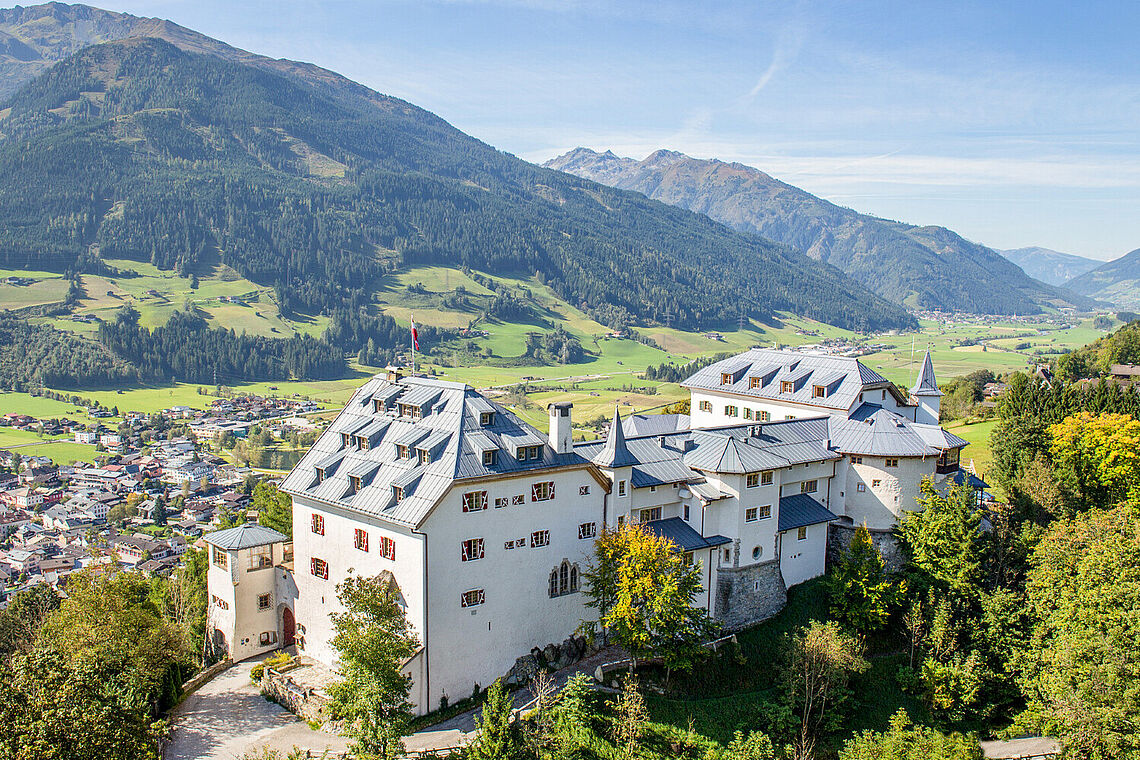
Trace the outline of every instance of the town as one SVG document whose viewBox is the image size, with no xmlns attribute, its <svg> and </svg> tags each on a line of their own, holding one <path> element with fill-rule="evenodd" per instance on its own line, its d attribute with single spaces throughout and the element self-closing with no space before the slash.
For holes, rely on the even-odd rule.
<svg viewBox="0 0 1140 760">
<path fill-rule="evenodd" d="M 254 485 L 264 479 L 247 466 L 236 464 L 216 454 L 225 437 L 242 438 L 261 428 L 278 437 L 293 431 L 312 435 L 320 426 L 304 416 L 320 410 L 320 406 L 306 399 L 266 398 L 251 395 L 215 399 L 203 410 L 178 405 L 153 414 L 125 411 L 122 424 L 112 428 L 102 421 L 120 414 L 102 407 L 76 409 L 92 420 L 85 423 L 64 419 L 38 419 L 15 412 L 0 417 L 0 428 L 30 431 L 47 436 L 71 436 L 76 443 L 95 445 L 95 461 L 57 464 L 48 456 L 22 456 L 17 448 L 0 451 L 0 577 L 4 598 L 41 583 L 59 587 L 71 572 L 87 567 L 109 563 L 151 575 L 169 575 L 186 548 L 212 529 L 258 519 L 250 505 Z"/>
</svg>

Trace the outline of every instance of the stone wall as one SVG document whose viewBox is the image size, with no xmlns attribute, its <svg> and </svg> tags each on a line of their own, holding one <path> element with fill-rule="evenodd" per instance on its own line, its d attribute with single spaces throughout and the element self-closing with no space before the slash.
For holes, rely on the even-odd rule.
<svg viewBox="0 0 1140 760">
<path fill-rule="evenodd" d="M 182 685 L 182 695 L 187 696 L 195 691 L 218 674 L 232 666 L 233 662 L 231 659 L 227 658 L 200 671 L 188 681 Z"/>
<path fill-rule="evenodd" d="M 758 623 L 775 615 L 787 604 L 787 592 L 777 559 L 766 562 L 740 567 L 721 566 L 718 570 L 718 575 L 714 611 L 714 616 L 727 630 L 734 630 Z"/>
<path fill-rule="evenodd" d="M 887 569 L 894 572 L 901 571 L 905 561 L 899 542 L 891 530 L 868 529 L 873 545 L 883 558 Z M 829 525 L 826 560 L 829 570 L 839 559 L 841 554 L 849 548 L 858 526 L 834 522 Z"/>
<path fill-rule="evenodd" d="M 312 688 L 306 688 L 298 685 L 284 672 L 267 667 L 261 682 L 261 692 L 303 719 L 324 723 L 329 719 L 325 709 L 328 700 Z"/>
</svg>

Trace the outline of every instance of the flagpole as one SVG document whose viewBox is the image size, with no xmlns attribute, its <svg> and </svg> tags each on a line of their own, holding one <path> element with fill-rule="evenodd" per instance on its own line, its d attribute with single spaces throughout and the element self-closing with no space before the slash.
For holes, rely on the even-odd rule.
<svg viewBox="0 0 1140 760">
<path fill-rule="evenodd" d="M 416 365 L 415 348 L 416 341 L 414 317 L 414 312 L 410 312 L 411 330 L 411 346 L 412 368 L 412 376 L 416 377 Z"/>
</svg>

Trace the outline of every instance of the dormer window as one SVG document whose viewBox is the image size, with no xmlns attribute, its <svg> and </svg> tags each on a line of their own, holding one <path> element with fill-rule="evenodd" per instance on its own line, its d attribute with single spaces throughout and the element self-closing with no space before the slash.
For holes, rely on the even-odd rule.
<svg viewBox="0 0 1140 760">
<path fill-rule="evenodd" d="M 413 419 L 421 419 L 421 407 L 414 405 L 402 403 L 398 405 L 399 415 L 402 417 L 409 417 Z"/>
<path fill-rule="evenodd" d="M 781 381 L 781 393 L 790 393 L 794 392 L 794 383 L 791 381 Z"/>
<path fill-rule="evenodd" d="M 721 384 L 723 385 L 732 384 L 732 373 L 722 373 L 721 378 Z"/>
<path fill-rule="evenodd" d="M 325 478 L 325 472 L 324 468 L 319 468 L 319 466 L 316 470 L 316 477 L 317 483 L 322 482 Z"/>
<path fill-rule="evenodd" d="M 369 442 L 367 438 L 363 436 L 357 436 L 357 447 L 361 450 L 367 450 L 369 447 Z"/>
<path fill-rule="evenodd" d="M 493 425 L 495 416 L 494 412 L 482 412 L 480 415 L 480 426 L 487 427 Z"/>
<path fill-rule="evenodd" d="M 424 465 L 430 463 L 431 459 L 430 452 L 424 449 L 417 449 L 418 461 L 420 465 Z"/>
<path fill-rule="evenodd" d="M 374 413 L 383 413 L 385 410 L 385 402 L 380 399 L 373 399 L 372 403 Z"/>
<path fill-rule="evenodd" d="M 529 460 L 537 460 L 541 458 L 542 446 L 527 446 L 525 447 L 519 447 L 516 456 L 517 460 L 521 462 Z"/>
<path fill-rule="evenodd" d="M 405 495 L 404 488 L 399 486 L 393 486 L 393 494 L 397 502 L 403 500 Z"/>
<path fill-rule="evenodd" d="M 341 433 L 342 443 L 342 448 L 347 447 L 351 445 L 351 438 L 350 434 L 346 433 Z"/>
<path fill-rule="evenodd" d="M 411 451 L 409 446 L 401 444 L 397 444 L 396 448 L 397 452 L 397 459 L 407 459 L 411 457 Z"/>
<path fill-rule="evenodd" d="M 350 492 L 354 493 L 358 492 L 361 488 L 361 478 L 358 476 L 349 476 Z"/>
<path fill-rule="evenodd" d="M 762 383 L 762 378 L 753 376 L 749 378 L 749 387 L 752 389 L 757 389 L 761 387 Z"/>
<path fill-rule="evenodd" d="M 814 385 L 813 388 L 813 398 L 825 398 L 827 394 L 827 391 L 825 387 L 821 385 Z"/>
<path fill-rule="evenodd" d="M 496 461 L 496 450 L 487 450 L 483 452 L 482 462 L 483 460 L 483 465 L 489 467 L 494 465 Z"/>
</svg>

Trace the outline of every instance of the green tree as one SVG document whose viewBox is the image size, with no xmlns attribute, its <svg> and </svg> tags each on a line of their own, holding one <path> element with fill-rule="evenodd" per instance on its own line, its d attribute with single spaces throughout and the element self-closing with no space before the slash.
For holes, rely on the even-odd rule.
<svg viewBox="0 0 1140 760">
<path fill-rule="evenodd" d="M 596 542 L 595 555 L 585 576 L 590 605 L 606 609 L 600 620 L 614 641 L 631 653 L 631 672 L 639 659 L 654 654 L 662 656 L 668 673 L 675 669 L 687 669 L 707 652 L 701 645 L 716 628 L 705 610 L 692 604 L 702 590 L 700 565 L 690 564 L 673 543 L 650 532 L 640 525 L 626 525 L 615 531 L 608 531 Z"/>
<path fill-rule="evenodd" d="M 964 487 L 953 487 L 947 495 L 939 494 L 930 478 L 922 480 L 918 500 L 919 510 L 905 512 L 899 523 L 898 530 L 902 546 L 908 558 L 907 573 L 910 585 L 924 591 L 932 587 L 967 595 L 976 589 L 981 578 L 982 556 L 981 515 L 974 502 L 971 489 Z"/>
<path fill-rule="evenodd" d="M 512 721 L 512 700 L 500 680 L 496 680 L 487 690 L 486 699 L 480 714 L 476 718 L 477 737 L 467 750 L 466 757 L 472 760 L 511 760 L 520 756 L 520 741 L 515 727 Z"/>
<path fill-rule="evenodd" d="M 338 654 L 341 678 L 328 688 L 331 716 L 345 722 L 344 732 L 354 739 L 353 750 L 358 758 L 385 759 L 400 757 L 404 749 L 400 738 L 413 716 L 408 698 L 411 681 L 402 671 L 402 664 L 414 655 L 418 647 L 417 637 L 410 630 L 399 600 L 399 590 L 390 578 L 351 576 L 336 588 L 345 612 L 330 613 L 335 633 L 330 643 Z"/>
<path fill-rule="evenodd" d="M 58 610 L 49 616 L 42 627 L 36 646 L 48 645 L 57 649 L 79 673 L 90 667 L 111 668 L 117 675 L 117 687 L 127 690 L 139 704 L 154 709 L 171 705 L 174 701 L 183 675 L 192 669 L 186 637 L 178 627 L 164 618 L 153 599 L 151 586 L 142 575 L 117 570 L 88 569 L 69 576 L 66 596 Z"/>
<path fill-rule="evenodd" d="M 252 496 L 252 505 L 258 513 L 258 523 L 262 525 L 273 529 L 291 538 L 292 534 L 292 500 L 288 494 L 279 490 L 276 484 L 266 481 L 261 481 L 255 486 Z"/>
<path fill-rule="evenodd" d="M 856 632 L 876 632 L 884 628 L 905 594 L 905 582 L 891 578 L 886 571 L 883 558 L 873 545 L 869 532 L 865 526 L 860 526 L 856 531 L 849 547 L 843 551 L 835 568 L 827 577 L 832 613 Z"/>
<path fill-rule="evenodd" d="M 12 596 L 4 609 L 0 611 L 0 656 L 5 660 L 17 653 L 25 653 L 31 651 L 41 628 L 46 618 L 60 607 L 60 595 L 48 584 L 37 584 Z"/>
<path fill-rule="evenodd" d="M 777 760 L 777 754 L 769 737 L 760 732 L 752 731 L 746 736 L 738 730 L 727 746 L 716 755 L 716 760 Z"/>
<path fill-rule="evenodd" d="M 907 559 L 906 576 L 923 612 L 920 665 L 913 671 L 906 667 L 900 675 L 901 680 L 924 695 L 929 706 L 948 718 L 956 720 L 989 714 L 997 703 L 1007 699 L 1011 685 L 1001 660 L 1002 643 L 1007 642 L 1011 634 L 1000 630 L 1005 621 L 992 621 L 992 615 L 1004 608 L 990 604 L 986 587 L 986 540 L 981 531 L 981 516 L 968 487 L 953 487 L 946 495 L 939 493 L 928 479 L 922 482 L 919 511 L 905 513 L 897 530 Z"/>
<path fill-rule="evenodd" d="M 1140 665 L 1140 530 L 1135 513 L 1123 506 L 1110 510 L 1093 510 L 1053 525 L 1034 550 L 1025 594 L 1032 624 L 1027 646 L 1017 662 L 1026 709 L 1017 721 L 1020 727 L 1058 737 L 1067 756 L 1105 760 L 1140 756 Z"/>
<path fill-rule="evenodd" d="M 981 760 L 983 756 L 979 743 L 974 737 L 957 733 L 945 734 L 931 728 L 913 724 L 904 710 L 900 710 L 891 717 L 889 728 L 883 732 L 864 731 L 847 740 L 839 754 L 839 760 Z"/>
<path fill-rule="evenodd" d="M 167 524 L 168 510 L 165 497 L 161 494 L 156 497 L 152 514 L 152 520 L 155 525 L 163 526 Z"/>
<path fill-rule="evenodd" d="M 158 738 L 166 731 L 165 723 L 151 719 L 152 712 L 139 695 L 122 682 L 122 674 L 111 661 L 97 658 L 76 659 L 53 646 L 16 656 L 10 666 L 5 668 L 0 679 L 0 755 L 9 760 L 158 760 Z"/>
<path fill-rule="evenodd" d="M 836 622 L 811 621 L 807 626 L 799 629 L 789 637 L 785 668 L 786 698 L 796 725 L 796 734 L 793 743 L 797 759 L 814 757 L 816 746 L 824 736 L 838 728 L 843 706 L 849 696 L 847 686 L 851 675 L 865 671 L 869 666 L 864 656 L 861 642 L 841 629 Z"/>
<path fill-rule="evenodd" d="M 638 686 L 637 679 L 631 675 L 625 679 L 620 695 L 615 705 L 612 738 L 622 756 L 630 760 L 638 756 L 642 737 L 649 719 L 648 712 Z"/>
</svg>

